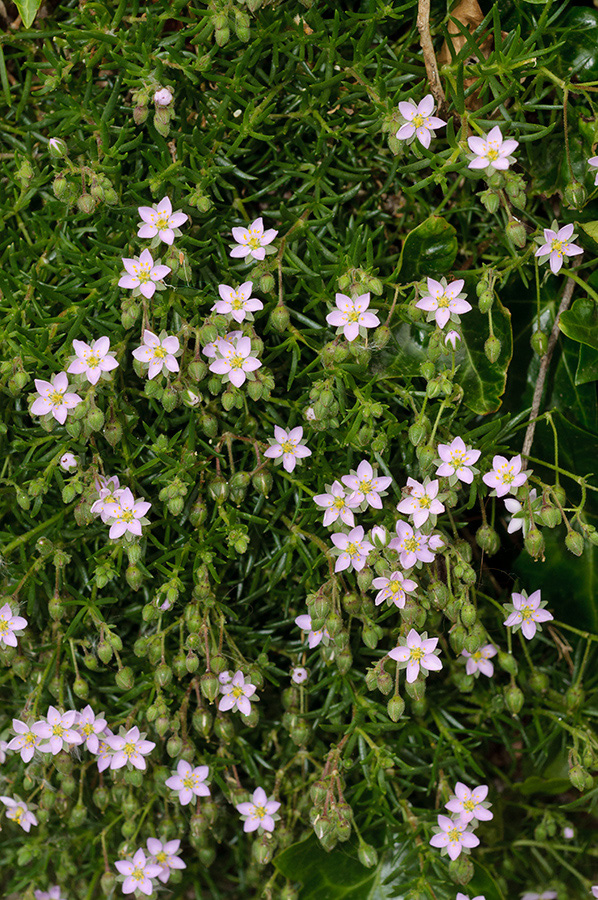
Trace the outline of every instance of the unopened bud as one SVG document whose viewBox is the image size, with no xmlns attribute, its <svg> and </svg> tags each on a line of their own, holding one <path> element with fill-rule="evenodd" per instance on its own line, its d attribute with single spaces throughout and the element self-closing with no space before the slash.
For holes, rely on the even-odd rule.
<svg viewBox="0 0 598 900">
<path fill-rule="evenodd" d="M 490 189 L 484 191 L 479 193 L 478 195 L 482 203 L 489 213 L 494 213 L 497 211 L 499 204 L 499 195 Z"/>
<path fill-rule="evenodd" d="M 508 236 L 517 248 L 523 249 L 526 244 L 526 233 L 525 228 L 519 221 L 513 220 L 508 223 L 506 231 Z"/>
<path fill-rule="evenodd" d="M 486 341 L 484 347 L 485 354 L 490 363 L 495 363 L 500 355 L 501 349 L 501 341 L 492 334 Z"/>
<path fill-rule="evenodd" d="M 567 549 L 576 556 L 581 556 L 584 549 L 584 543 L 583 536 L 578 532 L 571 529 L 566 535 L 565 542 Z"/>
<path fill-rule="evenodd" d="M 586 777 L 588 773 L 586 771 L 581 765 L 573 765 L 569 771 L 569 779 L 571 783 L 580 793 L 586 789 Z"/>
<path fill-rule="evenodd" d="M 134 676 L 131 667 L 123 667 L 115 674 L 115 681 L 117 685 L 121 690 L 126 691 L 131 690 L 134 685 Z"/>
<path fill-rule="evenodd" d="M 389 716 L 393 722 L 397 722 L 403 714 L 405 707 L 405 702 L 400 695 L 397 694 L 390 698 L 387 704 L 387 709 Z"/>
<path fill-rule="evenodd" d="M 500 667 L 509 674 L 516 675 L 518 670 L 518 666 L 514 657 L 510 654 L 504 651 L 499 651 L 498 656 L 498 662 Z"/>
<path fill-rule="evenodd" d="M 96 206 L 96 202 L 91 194 L 87 193 L 82 193 L 77 200 L 77 206 L 80 211 L 86 214 L 91 214 L 95 210 Z"/>
<path fill-rule="evenodd" d="M 476 533 L 476 543 L 489 555 L 494 555 L 500 548 L 500 539 L 496 531 L 490 526 L 490 525 L 487 524 L 480 526 Z"/>
<path fill-rule="evenodd" d="M 585 188 L 581 183 L 575 181 L 568 184 L 564 192 L 564 200 L 566 205 L 571 208 L 580 209 L 584 205 L 587 196 Z"/>
<path fill-rule="evenodd" d="M 506 687 L 504 691 L 505 703 L 510 712 L 514 715 L 518 714 L 522 709 L 524 701 L 524 697 L 523 693 L 514 683 Z"/>
<path fill-rule="evenodd" d="M 525 538 L 524 543 L 525 548 L 529 554 L 531 556 L 535 559 L 540 559 L 544 560 L 545 541 L 540 531 L 537 527 L 532 527 L 528 532 Z"/>
<path fill-rule="evenodd" d="M 552 506 L 543 506 L 539 514 L 542 521 L 548 528 L 553 528 L 559 525 L 562 517 L 559 509 Z"/>
<path fill-rule="evenodd" d="M 546 354 L 548 345 L 548 337 L 542 330 L 536 330 L 533 334 L 530 341 L 531 347 L 538 356 L 542 357 Z"/>
</svg>

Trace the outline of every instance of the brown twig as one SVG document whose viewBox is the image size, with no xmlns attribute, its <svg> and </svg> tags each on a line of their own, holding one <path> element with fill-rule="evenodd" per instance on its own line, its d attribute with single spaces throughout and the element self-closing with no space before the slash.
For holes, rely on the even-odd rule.
<svg viewBox="0 0 598 900">
<path fill-rule="evenodd" d="M 546 352 L 542 360 L 534 392 L 529 421 L 525 435 L 522 452 L 523 457 L 529 456 L 534 436 L 537 418 L 540 406 L 545 380 L 559 334 L 559 322 L 561 314 L 567 310 L 571 302 L 575 282 L 569 278 L 566 283 L 561 302 L 549 338 Z M 574 262 L 574 266 L 579 263 L 579 258 Z"/>
<path fill-rule="evenodd" d="M 420 35 L 420 42 L 423 54 L 426 72 L 431 91 L 436 101 L 438 107 L 444 107 L 446 103 L 444 91 L 440 82 L 437 63 L 429 27 L 430 17 L 430 0 L 418 0 L 417 28 Z"/>
</svg>

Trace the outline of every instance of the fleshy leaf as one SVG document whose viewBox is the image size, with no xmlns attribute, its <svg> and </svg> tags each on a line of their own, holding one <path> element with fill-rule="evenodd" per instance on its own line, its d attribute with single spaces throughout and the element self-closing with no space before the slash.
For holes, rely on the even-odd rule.
<svg viewBox="0 0 598 900">
<path fill-rule="evenodd" d="M 431 216 L 407 234 L 404 242 L 396 273 L 400 278 L 400 282 L 410 282 L 427 276 L 436 277 L 448 271 L 452 266 L 457 255 L 458 245 L 455 228 L 440 216 Z"/>
</svg>

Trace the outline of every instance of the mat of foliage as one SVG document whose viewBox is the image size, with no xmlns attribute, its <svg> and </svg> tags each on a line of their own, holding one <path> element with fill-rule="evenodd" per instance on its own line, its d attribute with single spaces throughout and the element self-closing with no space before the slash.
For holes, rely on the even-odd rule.
<svg viewBox="0 0 598 900">
<path fill-rule="evenodd" d="M 137 726 L 154 745 L 144 770 L 129 766 L 101 771 L 88 750 L 0 754 L 0 795 L 25 801 L 39 822 L 28 831 L 3 814 L 0 877 L 6 898 L 118 896 L 124 887 L 115 865 L 152 839 L 179 840 L 184 869 L 172 870 L 163 895 L 201 900 L 382 898 L 531 897 L 585 898 L 598 878 L 596 834 L 597 686 L 595 559 L 598 333 L 596 314 L 598 211 L 589 159 L 597 151 L 598 13 L 566 2 L 517 0 L 478 3 L 433 4 L 431 28 L 446 102 L 437 112 L 448 123 L 426 147 L 397 139 L 400 101 L 420 102 L 430 91 L 417 26 L 418 3 L 210 1 L 0 3 L 1 231 L 0 238 L 0 603 L 28 621 L 14 648 L 0 642 L 0 739 L 14 739 L 13 719 L 32 723 L 55 709 L 102 712 L 114 734 Z M 356 523 L 393 529 L 406 478 L 433 477 L 437 444 L 460 437 L 480 451 L 479 472 L 489 472 L 495 454 L 520 454 L 542 356 L 570 271 L 575 277 L 572 306 L 564 313 L 526 468 L 544 506 L 526 550 L 501 500 L 491 496 L 480 475 L 448 499 L 435 531 L 446 541 L 434 565 L 412 570 L 419 590 L 403 609 L 375 604 L 371 578 L 385 568 L 379 547 L 361 572 L 336 572 L 330 533 L 313 498 L 366 460 L 392 481 L 382 507 L 362 513 Z M 82 376 L 68 376 L 82 399 L 63 425 L 30 412 L 37 386 L 69 366 L 75 341 L 90 342 L 106 335 L 119 366 L 92 387 Z M 139 209 L 166 198 L 189 217 L 172 245 L 151 246 L 171 272 L 150 300 L 119 286 L 124 264 L 151 244 L 137 236 Z M 458 782 L 487 785 L 494 818 L 479 825 L 480 845 L 451 863 L 429 844 L 436 821 Z M 462 279 L 473 311 L 463 316 L 457 353 L 439 343 L 414 301 L 426 278 Z M 92 512 L 98 476 L 113 477 L 151 504 L 140 538 L 109 537 L 110 525 Z M 236 327 L 248 334 L 261 367 L 237 390 L 209 370 L 203 347 Z M 406 688 L 387 653 L 411 627 L 438 638 L 442 669 Z M 502 189 L 468 166 L 468 137 L 496 126 L 520 144 Z M 338 292 L 369 294 L 382 326 L 349 342 L 326 321 Z M 574 224 L 584 256 L 555 275 L 537 261 L 534 239 L 554 221 Z M 528 643 L 504 626 L 506 604 L 520 590 L 540 590 L 554 619 Z M 147 330 L 179 337 L 178 371 L 152 378 L 132 356 Z M 249 280 L 263 308 L 239 325 L 212 311 L 220 284 L 235 286 Z M 165 784 L 181 759 L 208 768 L 210 795 L 184 806 Z M 278 233 L 263 261 L 231 257 L 232 231 L 260 219 Z M 290 472 L 266 456 L 275 428 L 301 427 L 310 454 Z M 280 804 L 274 831 L 245 832 L 237 807 L 261 787 Z M 257 687 L 250 716 L 220 710 L 220 673 L 241 671 Z M 462 649 L 495 644 L 494 677 L 466 675 Z M 294 619 L 308 612 L 332 636 L 311 649 Z M 308 669 L 307 682 L 290 682 L 296 667 Z M 76 470 L 59 465 L 65 452 L 75 455 Z"/>
</svg>

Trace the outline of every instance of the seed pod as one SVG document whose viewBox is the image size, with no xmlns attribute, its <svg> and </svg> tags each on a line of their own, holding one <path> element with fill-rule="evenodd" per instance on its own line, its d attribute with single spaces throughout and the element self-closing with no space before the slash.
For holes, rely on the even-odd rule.
<svg viewBox="0 0 598 900">
<path fill-rule="evenodd" d="M 281 333 L 288 329 L 290 322 L 290 314 L 287 308 L 284 304 L 279 303 L 272 311 L 269 316 L 268 325 L 277 332 Z"/>
<path fill-rule="evenodd" d="M 388 695 L 392 689 L 393 685 L 393 680 L 391 676 L 383 669 L 379 669 L 377 675 L 377 686 L 379 691 L 384 694 Z"/>
<path fill-rule="evenodd" d="M 393 722 L 397 722 L 403 714 L 405 707 L 405 702 L 401 696 L 397 694 L 390 698 L 387 704 L 387 709 L 389 716 Z"/>
<path fill-rule="evenodd" d="M 112 895 L 115 889 L 116 885 L 116 876 L 113 872 L 108 870 L 104 872 L 100 880 L 100 883 L 103 894 L 107 897 Z"/>
<path fill-rule="evenodd" d="M 550 528 L 554 528 L 560 524 L 562 517 L 559 509 L 553 506 L 546 505 L 541 508 L 540 513 L 540 517 L 544 525 Z"/>
<path fill-rule="evenodd" d="M 518 670 L 518 665 L 514 657 L 510 654 L 504 651 L 499 651 L 497 659 L 499 666 L 510 675 L 516 675 Z"/>
<path fill-rule="evenodd" d="M 542 357 L 546 354 L 548 345 L 548 338 L 546 334 L 540 330 L 536 330 L 533 334 L 530 341 L 531 347 L 538 356 Z"/>
<path fill-rule="evenodd" d="M 88 193 L 82 193 L 77 200 L 77 206 L 79 210 L 83 213 L 87 214 L 91 214 L 95 210 L 96 206 L 96 201 L 92 195 Z"/>
<path fill-rule="evenodd" d="M 341 675 L 345 675 L 351 668 L 353 660 L 352 654 L 350 650 L 346 648 L 337 653 L 335 658 L 337 667 Z"/>
<path fill-rule="evenodd" d="M 580 765 L 573 765 L 569 771 L 569 779 L 571 783 L 578 791 L 583 792 L 586 788 L 586 778 L 588 774 L 586 770 Z"/>
<path fill-rule="evenodd" d="M 474 873 L 474 867 L 470 858 L 463 853 L 456 859 L 450 861 L 448 869 L 449 875 L 453 882 L 460 885 L 465 885 L 469 883 L 473 877 Z"/>
<path fill-rule="evenodd" d="M 524 702 L 524 696 L 522 691 L 514 684 L 509 684 L 504 690 L 505 702 L 508 710 L 514 715 L 518 714 L 522 709 Z"/>
<path fill-rule="evenodd" d="M 131 667 L 123 667 L 115 674 L 115 681 L 117 685 L 121 690 L 126 691 L 131 690 L 134 685 L 134 676 Z"/>
<path fill-rule="evenodd" d="M 493 335 L 491 335 L 486 341 L 484 347 L 485 354 L 490 363 L 494 363 L 498 360 L 502 346 L 500 340 Z"/>
<path fill-rule="evenodd" d="M 169 738 L 166 746 L 167 754 L 172 758 L 176 758 L 180 756 L 183 744 L 181 739 L 178 735 L 174 735 Z"/>
<path fill-rule="evenodd" d="M 81 676 L 77 676 L 73 684 L 73 691 L 78 698 L 84 700 L 88 698 L 89 692 L 89 685 Z"/>
<path fill-rule="evenodd" d="M 464 648 L 465 644 L 466 634 L 465 628 L 460 625 L 455 625 L 450 632 L 449 639 L 451 646 L 455 653 L 460 654 Z"/>
<path fill-rule="evenodd" d="M 536 669 L 531 674 L 529 678 L 529 683 L 530 689 L 536 693 L 541 694 L 545 693 L 549 686 L 549 678 L 547 674 Z"/>
<path fill-rule="evenodd" d="M 583 536 L 578 532 L 571 529 L 568 532 L 565 539 L 565 543 L 568 550 L 576 556 L 581 556 L 584 549 L 584 543 Z"/>
<path fill-rule="evenodd" d="M 218 715 L 214 723 L 214 732 L 219 740 L 224 743 L 229 743 L 234 739 L 235 731 L 234 724 L 230 718 L 226 718 Z"/>
<path fill-rule="evenodd" d="M 267 470 L 263 470 L 256 473 L 252 478 L 253 487 L 261 494 L 267 497 L 269 494 L 272 487 L 273 481 L 272 475 Z"/>
<path fill-rule="evenodd" d="M 499 204 L 499 196 L 494 190 L 488 189 L 477 194 L 488 213 L 494 213 L 497 211 Z"/>
<path fill-rule="evenodd" d="M 154 671 L 154 682 L 160 687 L 166 687 L 172 680 L 173 673 L 171 667 L 164 663 L 160 663 Z"/>
<path fill-rule="evenodd" d="M 200 683 L 201 693 L 212 703 L 218 694 L 219 688 L 219 682 L 217 676 L 210 672 L 206 672 L 201 676 Z"/>
<path fill-rule="evenodd" d="M 477 618 L 477 609 L 472 603 L 466 602 L 461 606 L 460 615 L 461 623 L 468 629 L 473 626 Z"/>
<path fill-rule="evenodd" d="M 575 684 L 568 689 L 565 695 L 565 703 L 567 712 L 571 713 L 583 705 L 585 698 L 585 692 L 580 684 Z"/>
<path fill-rule="evenodd" d="M 535 559 L 540 559 L 544 560 L 545 541 L 540 531 L 537 527 L 531 527 L 525 538 L 524 543 L 525 548 L 529 554 L 531 556 Z"/>
<path fill-rule="evenodd" d="M 97 655 L 101 661 L 105 664 L 109 663 L 112 657 L 113 653 L 112 649 L 110 645 L 106 640 L 102 639 L 98 644 L 96 649 Z"/>
<path fill-rule="evenodd" d="M 526 233 L 525 228 L 520 222 L 513 220 L 507 224 L 506 233 L 516 247 L 523 249 L 526 244 Z"/>
<path fill-rule="evenodd" d="M 489 555 L 494 555 L 500 548 L 500 539 L 496 531 L 489 525 L 486 524 L 480 527 L 476 533 L 476 543 Z"/>
</svg>

